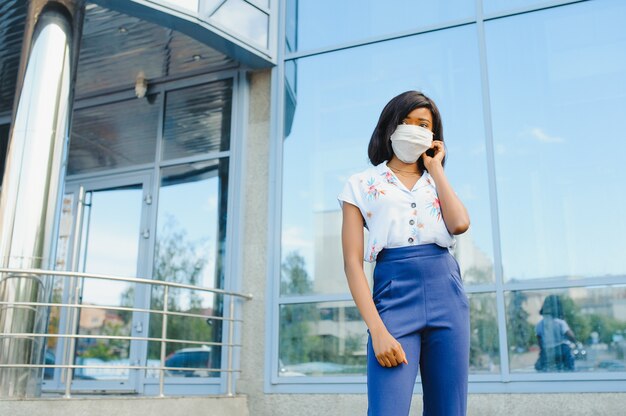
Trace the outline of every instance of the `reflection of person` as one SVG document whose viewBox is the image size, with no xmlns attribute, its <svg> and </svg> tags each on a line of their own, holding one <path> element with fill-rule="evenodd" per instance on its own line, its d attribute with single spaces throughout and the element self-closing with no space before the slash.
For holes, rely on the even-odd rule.
<svg viewBox="0 0 626 416">
<path fill-rule="evenodd" d="M 572 331 L 564 319 L 562 304 L 558 295 L 550 295 L 545 298 L 542 308 L 540 310 L 542 318 L 537 324 L 535 328 L 540 350 L 538 359 L 535 364 L 536 371 L 574 371 L 574 357 L 570 347 L 567 342 L 567 339 L 576 344 L 576 339 Z"/>
<path fill-rule="evenodd" d="M 374 166 L 351 176 L 338 198 L 343 210 L 342 239 L 345 271 L 352 296 L 368 328 L 367 367 L 368 415 L 408 415 L 419 364 L 423 388 L 424 416 L 454 416 L 466 414 L 468 368 L 469 364 L 469 301 L 464 291 L 459 265 L 450 253 L 455 243 L 454 234 L 464 233 L 469 227 L 468 213 L 449 183 L 443 169 L 445 153 L 440 113 L 432 100 L 417 91 L 408 91 L 392 99 L 384 108 L 370 140 L 368 151 L 370 161 Z M 376 261 L 372 295 L 363 270 L 363 258 L 369 262 Z M 364 256 L 364 225 L 370 231 Z"/>
</svg>

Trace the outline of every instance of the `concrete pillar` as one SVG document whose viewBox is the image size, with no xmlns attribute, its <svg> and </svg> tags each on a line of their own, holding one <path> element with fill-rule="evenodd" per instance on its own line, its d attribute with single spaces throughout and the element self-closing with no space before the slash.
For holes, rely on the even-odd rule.
<svg viewBox="0 0 626 416">
<path fill-rule="evenodd" d="M 73 90 L 84 10 L 84 0 L 30 0 L 27 14 L 19 73 L 0 204 L 0 264 L 1 268 L 45 269 L 53 266 L 52 253 L 54 230 L 60 210 L 60 204 L 69 134 L 69 129 L 73 98 Z M 20 305 L 11 305 L 12 302 L 36 302 L 47 301 L 49 284 L 45 276 L 10 273 L 1 273 L 0 278 L 0 300 L 7 303 L 0 305 L 0 398 L 13 397 L 32 397 L 40 394 L 42 370 L 35 368 L 8 368 L 1 365 L 42 364 L 45 344 L 45 338 L 29 336 L 17 337 L 14 334 L 41 333 L 46 331 L 47 309 Z"/>
</svg>

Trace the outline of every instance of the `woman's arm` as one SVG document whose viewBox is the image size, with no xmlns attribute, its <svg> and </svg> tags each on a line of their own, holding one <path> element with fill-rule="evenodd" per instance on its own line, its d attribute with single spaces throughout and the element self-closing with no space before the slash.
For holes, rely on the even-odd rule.
<svg viewBox="0 0 626 416">
<path fill-rule="evenodd" d="M 405 353 L 400 343 L 391 336 L 380 317 L 374 304 L 368 283 L 363 268 L 363 249 L 364 245 L 363 224 L 363 218 L 359 209 L 350 203 L 345 202 L 342 204 L 343 210 L 342 241 L 344 264 L 344 268 L 350 291 L 357 307 L 370 332 L 373 348 L 378 361 L 382 366 L 389 367 L 395 366 L 403 362 L 408 364 Z"/>
<path fill-rule="evenodd" d="M 441 162 L 445 153 L 442 141 L 433 141 L 433 146 L 435 149 L 435 154 L 433 157 L 423 154 L 424 164 L 426 168 L 435 181 L 438 196 L 445 224 L 450 233 L 455 235 L 464 233 L 469 228 L 470 222 L 468 213 L 465 207 L 453 190 L 445 174 Z"/>
</svg>

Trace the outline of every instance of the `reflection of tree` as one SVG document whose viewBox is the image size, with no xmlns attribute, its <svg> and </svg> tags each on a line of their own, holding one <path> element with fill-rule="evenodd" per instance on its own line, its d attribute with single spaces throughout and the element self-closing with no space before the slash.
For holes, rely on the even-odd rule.
<svg viewBox="0 0 626 416">
<path fill-rule="evenodd" d="M 340 350 L 340 336 L 316 333 L 316 327 L 322 322 L 331 322 L 334 327 L 339 326 L 339 320 L 345 319 L 345 314 L 339 312 L 344 307 L 330 308 L 324 308 L 326 315 L 322 316 L 319 305 L 308 303 L 281 306 L 280 314 L 280 357 L 284 365 L 313 362 L 325 362 L 348 365 L 363 365 L 363 357 L 353 354 L 363 348 L 361 335 L 346 335 L 344 342 L 344 351 Z M 310 294 L 313 289 L 313 284 L 307 272 L 304 258 L 298 252 L 292 252 L 287 255 L 281 267 L 281 293 L 289 295 L 303 295 Z"/>
<path fill-rule="evenodd" d="M 468 282 L 472 282 L 473 284 L 482 283 L 493 283 L 493 268 L 491 264 L 487 267 L 481 267 L 473 266 L 468 268 L 463 271 L 463 279 Z"/>
<path fill-rule="evenodd" d="M 303 257 L 296 252 L 292 252 L 288 254 L 281 267 L 282 271 L 281 282 L 281 294 L 285 295 L 296 294 L 308 294 L 312 289 L 312 284 L 305 267 L 305 261 Z"/>
<path fill-rule="evenodd" d="M 560 295 L 563 319 L 569 326 L 577 340 L 587 344 L 591 343 L 591 334 L 595 331 L 598 335 L 598 342 L 613 346 L 613 336 L 626 330 L 626 323 L 613 317 L 598 313 L 583 312 L 573 299 L 566 295 Z M 536 346 L 538 342 L 534 326 L 527 321 L 529 316 L 524 307 L 527 300 L 527 295 L 519 291 L 511 292 L 511 298 L 507 310 L 507 323 L 509 347 L 514 349 L 517 353 L 527 352 L 532 346 Z M 617 350 L 618 356 L 621 351 Z"/>
<path fill-rule="evenodd" d="M 155 244 L 154 279 L 169 282 L 193 285 L 198 285 L 202 280 L 202 275 L 206 266 L 208 254 L 198 249 L 204 245 L 205 240 L 189 241 L 185 230 L 181 229 L 173 218 L 169 217 L 160 231 Z M 220 341 L 222 320 L 214 320 L 209 323 L 205 319 L 169 315 L 167 323 L 167 337 L 171 339 L 185 339 L 203 341 Z M 202 296 L 195 291 L 186 289 L 170 288 L 168 296 L 168 310 L 202 314 L 211 313 L 221 309 L 218 304 L 222 302 L 222 295 L 215 295 L 214 309 L 208 311 L 202 307 Z M 163 310 L 164 286 L 153 286 L 151 292 L 151 310 Z M 159 314 L 151 314 L 149 329 L 149 337 L 161 338 L 163 315 Z M 148 359 L 159 359 L 161 346 L 159 342 L 151 342 L 148 346 Z M 122 294 L 122 304 L 127 305 L 133 304 L 134 295 L 133 288 L 131 287 Z M 212 367 L 220 367 L 220 348 L 212 345 Z M 166 355 L 182 348 L 190 346 L 182 343 L 167 343 L 166 348 Z"/>
<path fill-rule="evenodd" d="M 498 326 L 495 317 L 495 305 L 492 297 L 478 295 L 471 298 L 470 324 L 471 329 L 470 344 L 470 364 L 472 368 L 483 369 L 488 368 L 493 358 L 498 358 L 498 348 L 499 344 L 498 337 Z"/>
<path fill-rule="evenodd" d="M 510 348 L 514 348 L 517 353 L 526 352 L 530 346 L 534 344 L 536 340 L 533 327 L 528 321 L 529 315 L 523 307 L 523 305 L 526 301 L 527 297 L 523 292 L 517 291 L 513 291 L 508 306 L 508 310 L 506 315 L 508 320 L 507 325 L 508 344 Z"/>
<path fill-rule="evenodd" d="M 198 247 L 205 242 L 201 240 L 194 242 L 188 240 L 186 232 L 178 227 L 176 221 L 170 216 L 159 233 L 155 246 L 154 279 L 169 282 L 193 285 L 198 285 L 207 262 L 206 253 L 202 255 L 198 254 Z M 167 338 L 176 339 L 213 340 L 213 333 L 212 328 L 204 319 L 174 316 L 168 316 Z M 184 311 L 192 313 L 206 313 L 202 309 L 202 297 L 192 290 L 169 288 L 168 311 Z M 163 302 L 164 286 L 154 286 L 152 290 L 151 309 L 163 309 Z M 161 337 L 162 314 L 154 314 L 151 318 L 149 333 L 150 337 Z M 160 354 L 160 343 L 150 343 L 148 351 L 148 358 L 158 358 Z M 167 354 L 184 347 L 182 344 L 168 343 L 167 348 Z M 188 308 L 182 308 L 183 293 L 188 295 Z M 221 334 L 220 330 L 216 335 Z"/>
<path fill-rule="evenodd" d="M 319 319 L 318 309 L 312 304 L 301 304 L 299 305 L 290 305 L 281 307 L 280 320 L 280 356 L 285 364 L 311 361 L 311 354 L 313 346 L 318 341 L 315 337 L 310 335 L 311 330 L 310 321 L 315 321 Z M 281 267 L 281 294 L 306 294 L 310 292 L 312 284 L 306 271 L 304 258 L 296 252 L 288 254 Z M 314 349 L 320 348 L 316 344 Z"/>
<path fill-rule="evenodd" d="M 114 339 L 112 340 L 98 340 L 95 345 L 88 346 L 81 356 L 85 358 L 98 358 L 105 361 L 122 358 L 127 358 L 129 341 L 125 340 Z M 123 323 L 118 321 L 105 321 L 100 330 L 100 335 L 117 336 L 124 336 L 128 335 L 129 329 L 129 325 Z"/>
</svg>

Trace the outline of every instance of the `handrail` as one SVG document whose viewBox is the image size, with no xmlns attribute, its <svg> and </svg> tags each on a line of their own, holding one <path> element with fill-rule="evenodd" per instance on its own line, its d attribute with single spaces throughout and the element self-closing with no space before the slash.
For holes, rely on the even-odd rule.
<svg viewBox="0 0 626 416">
<path fill-rule="evenodd" d="M 0 368 L 58 368 L 66 370 L 64 397 L 70 398 L 73 375 L 72 369 L 147 370 L 159 371 L 159 395 L 164 396 L 165 371 L 202 371 L 226 373 L 227 395 L 232 396 L 234 389 L 234 381 L 231 374 L 242 370 L 232 368 L 233 360 L 233 348 L 243 346 L 233 342 L 234 330 L 233 326 L 236 322 L 243 323 L 242 319 L 235 318 L 234 299 L 249 300 L 253 298 L 252 294 L 248 294 L 220 289 L 135 277 L 125 277 L 101 274 L 35 269 L 0 268 L 0 283 L 12 278 L 35 278 L 39 280 L 40 276 L 51 276 L 72 279 L 73 284 L 79 279 L 96 279 L 159 286 L 163 286 L 163 309 L 139 308 L 122 306 L 79 304 L 77 294 L 67 303 L 43 302 L 14 302 L 0 301 L 0 309 L 5 308 L 56 307 L 72 311 L 65 333 L 52 334 L 48 333 L 1 333 L 0 338 L 58 338 L 69 339 L 73 345 L 77 339 L 92 339 L 161 342 L 159 366 L 123 365 L 82 365 L 74 364 L 74 351 L 70 346 L 70 356 L 66 357 L 69 364 L 31 364 L 1 363 Z M 163 316 L 161 324 L 161 337 L 149 337 L 114 335 L 100 335 L 78 334 L 78 317 L 77 312 L 82 309 L 99 309 L 159 314 Z M 169 367 L 165 366 L 165 343 L 173 343 L 228 347 L 226 368 L 207 368 Z M 203 341 L 167 338 L 167 319 L 169 315 L 225 321 L 229 322 L 227 342 Z M 169 288 L 186 289 L 212 293 L 231 297 L 226 317 L 168 310 Z M 80 286 L 72 284 L 77 290 Z"/>
<path fill-rule="evenodd" d="M 243 298 L 247 300 L 251 300 L 253 295 L 213 288 L 157 280 L 133 277 L 122 277 L 110 275 L 78 272 L 55 271 L 53 270 L 33 269 L 0 268 L 0 274 L 5 273 L 17 274 L 21 273 L 26 275 L 30 274 L 55 276 L 62 277 L 67 277 L 90 278 L 105 280 L 109 280 L 153 285 L 166 286 L 174 288 L 178 288 L 203 291 Z M 0 281 L 1 282 L 7 278 L 1 278 Z"/>
<path fill-rule="evenodd" d="M 107 305 L 83 304 L 74 304 L 50 302 L 12 302 L 0 301 L 0 305 L 29 306 L 38 306 L 61 307 L 88 309 L 100 309 L 133 312 L 137 312 L 161 314 L 165 314 L 164 311 L 156 309 L 136 308 Z M 239 322 L 243 322 L 243 319 L 234 318 L 230 318 L 212 315 L 195 314 L 186 312 L 168 311 L 167 314 L 176 316 L 180 316 L 200 318 L 204 318 L 214 320 L 222 320 Z"/>
</svg>

